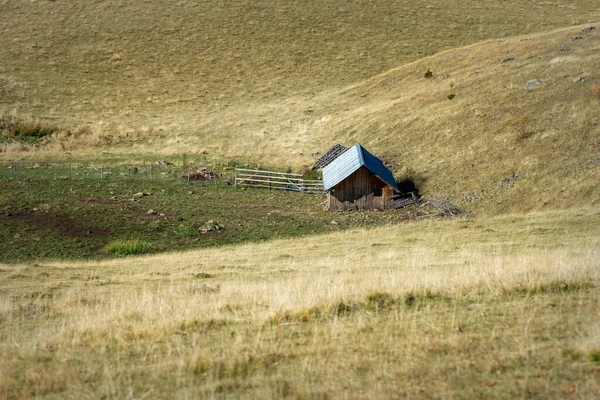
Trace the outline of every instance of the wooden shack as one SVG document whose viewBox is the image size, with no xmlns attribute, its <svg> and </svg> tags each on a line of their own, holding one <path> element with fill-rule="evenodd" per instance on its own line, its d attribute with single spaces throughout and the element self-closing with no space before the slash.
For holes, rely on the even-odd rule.
<svg viewBox="0 0 600 400">
<path fill-rule="evenodd" d="M 347 150 L 323 169 L 323 176 L 324 188 L 329 194 L 329 210 L 385 209 L 392 201 L 399 189 L 390 170 L 384 165 L 382 161 L 370 153 L 359 144 Z"/>
</svg>

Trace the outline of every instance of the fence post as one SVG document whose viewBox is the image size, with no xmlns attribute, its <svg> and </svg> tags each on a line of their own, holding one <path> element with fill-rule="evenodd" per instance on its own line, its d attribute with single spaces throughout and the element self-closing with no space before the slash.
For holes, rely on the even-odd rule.
<svg viewBox="0 0 600 400">
<path fill-rule="evenodd" d="M 154 165 L 150 164 L 150 178 L 152 182 L 153 179 L 153 166 Z"/>
<path fill-rule="evenodd" d="M 237 188 L 237 168 L 235 168 L 234 171 L 234 188 Z"/>
<path fill-rule="evenodd" d="M 100 178 L 102 181 L 103 177 L 103 164 L 101 164 L 100 173 Z"/>
<path fill-rule="evenodd" d="M 268 173 L 268 182 L 269 190 L 271 190 L 271 179 L 272 175 L 270 170 Z"/>
</svg>

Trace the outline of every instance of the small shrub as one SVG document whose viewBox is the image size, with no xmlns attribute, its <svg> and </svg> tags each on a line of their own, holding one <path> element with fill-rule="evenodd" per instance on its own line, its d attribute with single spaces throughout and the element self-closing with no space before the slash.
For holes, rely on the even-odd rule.
<svg viewBox="0 0 600 400">
<path fill-rule="evenodd" d="M 39 121 L 28 121 L 11 118 L 0 118 L 0 138 L 7 140 L 14 140 L 23 142 L 34 143 L 40 142 L 45 137 L 57 131 L 55 127 L 43 124 Z"/>
<path fill-rule="evenodd" d="M 156 232 L 164 232 L 169 226 L 169 225 L 166 221 L 162 220 L 157 220 L 153 221 L 148 225 L 150 229 Z"/>
<path fill-rule="evenodd" d="M 448 100 L 452 100 L 455 96 L 454 92 L 453 94 L 453 89 L 455 85 L 454 81 L 449 84 L 450 90 L 450 94 L 447 96 Z"/>
<path fill-rule="evenodd" d="M 394 298 L 388 293 L 382 292 L 376 292 L 367 296 L 367 303 L 377 309 L 391 306 L 394 302 Z"/>
<path fill-rule="evenodd" d="M 573 282 L 553 281 L 555 282 L 527 284 L 517 284 L 510 286 L 506 286 L 502 287 L 502 293 L 505 295 L 533 295 L 551 293 L 564 293 L 584 291 L 593 287 L 592 283 L 586 282 Z"/>
<path fill-rule="evenodd" d="M 597 350 L 592 350 L 589 354 L 589 359 L 591 362 L 600 364 L 600 349 L 595 349 Z"/>
<path fill-rule="evenodd" d="M 130 239 L 128 240 L 119 240 L 113 241 L 106 245 L 103 249 L 104 252 L 110 254 L 122 255 L 126 255 L 143 254 L 152 251 L 152 245 L 148 242 L 140 240 L 134 239 Z"/>
<path fill-rule="evenodd" d="M 425 74 L 424 73 L 424 78 L 429 79 L 433 78 L 433 72 L 428 69 L 427 70 Z"/>
<path fill-rule="evenodd" d="M 195 236 L 199 234 L 199 233 L 198 229 L 197 229 L 192 226 L 185 224 L 180 224 L 178 227 L 174 228 L 174 232 L 180 235 L 185 236 Z"/>
<path fill-rule="evenodd" d="M 401 169 L 398 173 L 394 175 L 395 181 L 399 184 L 400 188 L 403 193 L 414 192 L 419 196 L 419 188 L 423 186 L 427 182 L 428 178 L 422 173 L 410 167 L 404 167 L 401 168 Z"/>
<path fill-rule="evenodd" d="M 315 180 L 322 179 L 322 174 L 320 170 L 305 170 L 307 171 L 303 171 L 303 178 L 307 180 Z"/>
<path fill-rule="evenodd" d="M 593 91 L 592 98 L 594 98 L 600 100 L 600 86 L 598 87 Z"/>
</svg>

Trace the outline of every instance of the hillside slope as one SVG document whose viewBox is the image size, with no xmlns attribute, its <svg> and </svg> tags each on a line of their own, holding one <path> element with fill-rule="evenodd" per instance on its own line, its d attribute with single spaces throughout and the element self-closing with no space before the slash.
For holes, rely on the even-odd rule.
<svg viewBox="0 0 600 400">
<path fill-rule="evenodd" d="M 600 30 L 582 26 L 552 33 L 505 40 L 496 40 L 442 53 L 385 73 L 338 96 L 341 100 L 336 106 L 341 112 L 333 113 L 327 108 L 314 114 L 328 121 L 322 128 L 323 135 L 349 143 L 358 141 L 393 160 L 406 174 L 414 176 L 428 194 L 442 194 L 456 201 L 473 200 L 494 211 L 531 209 L 550 205 L 554 207 L 599 203 L 600 111 L 600 74 Z M 540 83 L 530 89 L 526 88 L 527 82 L 538 79 Z M 423 76 L 429 68 L 434 77 L 426 80 Z M 450 101 L 447 97 L 451 92 L 457 97 Z"/>
<path fill-rule="evenodd" d="M 235 153 L 248 147 L 237 140 L 257 141 L 259 150 L 270 137 L 284 132 L 297 138 L 291 145 L 300 148 L 314 128 L 303 123 L 305 114 L 310 117 L 310 107 L 319 106 L 320 92 L 335 91 L 393 68 L 435 53 L 488 39 L 550 30 L 600 19 L 596 0 L 571 0 L 567 2 L 480 1 L 466 0 L 431 0 L 424 4 L 412 1 L 380 0 L 375 4 L 370 1 L 315 0 L 299 2 L 284 0 L 226 2 L 215 0 L 169 2 L 165 0 L 125 3 L 116 0 L 88 1 L 21 1 L 1 0 L 0 6 L 0 114 L 41 119 L 73 131 L 85 127 L 77 142 L 80 147 L 107 147 L 125 141 L 136 146 L 130 152 L 179 152 L 206 147 L 213 147 L 221 153 L 228 149 Z M 69 150 L 81 150 L 75 144 L 63 143 Z M 279 124 L 275 133 L 271 116 L 276 116 Z"/>
</svg>

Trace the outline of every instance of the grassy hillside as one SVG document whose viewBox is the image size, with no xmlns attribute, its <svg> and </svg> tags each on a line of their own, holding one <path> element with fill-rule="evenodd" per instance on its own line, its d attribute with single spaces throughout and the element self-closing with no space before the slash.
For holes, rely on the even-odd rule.
<svg viewBox="0 0 600 400">
<path fill-rule="evenodd" d="M 38 118 L 76 132 L 85 127 L 74 144 L 72 136 L 60 141 L 67 148 L 81 150 L 90 146 L 109 146 L 124 140 L 136 142 L 123 150 L 132 152 L 201 150 L 207 148 L 223 154 L 239 154 L 245 147 L 236 141 L 252 142 L 261 154 L 272 137 L 286 136 L 291 148 L 304 153 L 327 144 L 315 139 L 312 110 L 323 106 L 322 92 L 338 93 L 345 87 L 407 63 L 435 53 L 488 39 L 550 30 L 567 25 L 576 25 L 600 19 L 596 0 L 577 0 L 566 2 L 481 1 L 463 0 L 418 2 L 386 0 L 341 2 L 337 0 L 295 2 L 284 0 L 254 2 L 180 1 L 175 4 L 166 0 L 128 4 L 118 1 L 39 1 L 23 2 L 3 0 L 0 5 L 0 114 Z M 305 163 L 306 159 L 296 154 L 295 165 Z"/>
<path fill-rule="evenodd" d="M 290 240 L 114 261 L 0 265 L 0 393 L 6 398 L 124 398 L 168 398 L 177 397 L 226 398 L 364 399 L 399 397 L 456 398 L 597 398 L 600 352 L 598 312 L 600 214 L 592 209 L 472 220 L 433 221 Z"/>
<path fill-rule="evenodd" d="M 494 40 L 463 48 L 444 52 L 395 69 L 347 90 L 334 111 L 331 107 L 315 113 L 317 117 L 330 116 L 321 131 L 331 139 L 340 138 L 349 143 L 358 141 L 393 160 L 400 170 L 420 181 L 425 192 L 443 194 L 464 205 L 492 211 L 525 210 L 543 207 L 563 207 L 599 203 L 600 111 L 600 78 L 597 67 L 600 63 L 600 29 L 588 30 L 582 26 L 552 33 L 505 40 Z M 536 78 L 540 83 L 531 89 L 526 89 L 526 83 Z M 423 78 L 428 68 L 434 73 L 432 79 Z M 451 101 L 446 97 L 452 93 L 456 96 Z"/>
</svg>

